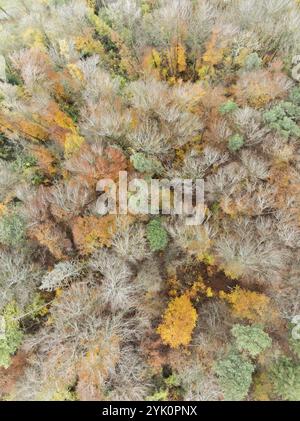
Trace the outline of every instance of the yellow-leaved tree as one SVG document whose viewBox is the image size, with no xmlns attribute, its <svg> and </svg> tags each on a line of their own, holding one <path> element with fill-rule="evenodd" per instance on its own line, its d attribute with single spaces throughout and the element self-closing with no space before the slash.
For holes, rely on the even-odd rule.
<svg viewBox="0 0 300 421">
<path fill-rule="evenodd" d="M 261 322 L 265 320 L 270 316 L 270 298 L 263 294 L 256 292 L 237 287 L 229 293 L 221 292 L 219 296 L 229 302 L 232 308 L 232 312 L 234 316 L 242 319 L 246 319 L 253 322 Z"/>
<path fill-rule="evenodd" d="M 184 293 L 183 295 L 174 299 L 170 302 L 164 315 L 163 320 L 157 329 L 157 331 L 161 337 L 164 344 L 168 345 L 172 348 L 177 348 L 182 345 L 186 346 L 190 343 L 193 331 L 196 325 L 197 319 L 197 313 L 188 295 Z"/>
</svg>

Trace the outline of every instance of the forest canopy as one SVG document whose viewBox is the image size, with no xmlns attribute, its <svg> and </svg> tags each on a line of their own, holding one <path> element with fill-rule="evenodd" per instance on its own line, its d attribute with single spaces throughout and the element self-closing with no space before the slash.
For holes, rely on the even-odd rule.
<svg viewBox="0 0 300 421">
<path fill-rule="evenodd" d="M 249 401 L 300 400 L 300 335 L 296 323 L 300 310 L 300 1 L 292 0 L 2 0 L 0 12 L 0 399 L 7 401 L 120 401 L 124 400 L 187 401 Z M 126 172 L 129 181 L 171 180 L 175 179 L 204 180 L 204 213 L 200 225 L 188 225 L 182 215 L 163 214 L 160 201 L 157 214 L 116 214 L 106 211 L 99 215 L 99 196 L 108 197 L 109 189 L 99 191 L 98 181 L 109 178 L 119 188 L 119 172 Z"/>
</svg>

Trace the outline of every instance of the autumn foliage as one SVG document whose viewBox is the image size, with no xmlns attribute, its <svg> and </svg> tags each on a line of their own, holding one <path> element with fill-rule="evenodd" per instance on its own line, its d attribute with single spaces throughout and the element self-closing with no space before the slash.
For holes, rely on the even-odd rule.
<svg viewBox="0 0 300 421">
<path fill-rule="evenodd" d="M 299 400 L 299 346 L 294 336 L 300 308 L 299 268 L 300 264 L 300 147 L 300 91 L 299 82 L 300 6 L 297 0 L 1 0 L 0 18 L 0 377 L 0 400 L 120 401 Z M 118 214 L 121 201 L 119 175 L 126 170 L 128 183 L 125 198 L 131 204 L 151 203 L 145 192 L 153 179 L 162 186 L 156 212 Z M 163 209 L 167 198 L 174 206 L 182 179 L 195 183 L 185 193 L 193 203 L 184 214 Z M 204 180 L 204 202 L 197 197 L 194 187 L 197 180 Z M 201 220 L 194 225 L 192 213 L 201 210 Z M 145 188 L 131 188 L 135 180 Z"/>
<path fill-rule="evenodd" d="M 223 298 L 231 305 L 233 314 L 234 316 L 242 319 L 246 319 L 253 322 L 261 322 L 267 319 L 265 318 L 270 316 L 270 298 L 263 294 L 236 287 L 233 291 L 227 294 L 223 292 L 220 293 L 221 297 Z"/>
<path fill-rule="evenodd" d="M 158 326 L 157 331 L 161 337 L 163 342 L 175 349 L 182 345 L 186 346 L 190 343 L 193 331 L 197 321 L 197 313 L 190 300 L 187 295 L 181 295 L 183 296 L 177 297 L 170 302 L 164 314 L 162 323 Z"/>
</svg>

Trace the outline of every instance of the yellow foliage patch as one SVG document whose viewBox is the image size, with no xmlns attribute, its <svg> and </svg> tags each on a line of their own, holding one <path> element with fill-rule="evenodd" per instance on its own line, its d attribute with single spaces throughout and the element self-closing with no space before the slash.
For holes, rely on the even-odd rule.
<svg viewBox="0 0 300 421">
<path fill-rule="evenodd" d="M 202 65 L 198 70 L 198 75 L 200 80 L 204 80 L 208 77 L 214 73 L 213 68 L 208 65 Z"/>
<path fill-rule="evenodd" d="M 161 61 L 162 61 L 160 56 L 157 50 L 156 49 L 152 49 L 152 55 L 153 63 L 156 67 L 160 67 L 161 63 Z"/>
<path fill-rule="evenodd" d="M 60 54 L 67 59 L 69 59 L 69 47 L 68 42 L 64 39 L 62 39 L 58 41 L 59 46 Z"/>
<path fill-rule="evenodd" d="M 74 79 L 79 79 L 77 80 L 83 81 L 84 77 L 82 72 L 78 66 L 75 65 L 77 64 L 71 63 L 67 65 L 68 70 L 71 75 Z"/>
<path fill-rule="evenodd" d="M 58 104 L 53 101 L 47 108 L 45 116 L 43 116 L 43 123 L 48 127 L 49 137 L 50 137 L 64 147 L 67 135 L 72 134 L 77 135 L 77 129 L 72 119 L 67 114 L 60 110 Z"/>
<path fill-rule="evenodd" d="M 2 203 L 0 203 L 0 216 L 5 214 L 7 210 L 7 207 Z"/>
<path fill-rule="evenodd" d="M 185 71 L 187 67 L 186 58 L 186 54 L 184 46 L 180 43 L 179 43 L 174 46 L 171 47 L 167 54 L 167 60 L 169 68 L 169 72 L 172 77 L 170 79 L 171 82 L 175 83 L 177 74 Z"/>
<path fill-rule="evenodd" d="M 100 55 L 104 53 L 104 49 L 103 46 L 100 41 L 95 40 L 91 35 L 86 35 L 88 36 L 81 36 L 76 38 L 75 43 L 77 50 L 85 54 L 100 54 Z"/>
<path fill-rule="evenodd" d="M 202 294 L 206 296 L 208 298 L 212 298 L 214 295 L 214 293 L 211 287 L 207 287 L 204 282 L 201 276 L 197 281 L 195 281 L 191 288 L 187 293 L 190 298 L 195 298 L 198 296 L 196 295 Z"/>
<path fill-rule="evenodd" d="M 239 318 L 249 320 L 255 322 L 263 321 L 269 313 L 269 308 L 270 298 L 263 294 L 243 289 L 237 286 L 232 292 L 228 294 L 223 291 L 220 292 L 220 297 L 226 300 L 232 307 L 233 315 Z"/>
<path fill-rule="evenodd" d="M 214 30 L 208 43 L 207 42 L 206 50 L 203 56 L 203 62 L 207 65 L 214 66 L 220 64 L 223 60 L 225 49 L 218 45 L 218 40 L 219 32 L 220 31 Z"/>
<path fill-rule="evenodd" d="M 94 10 L 96 6 L 96 0 L 86 0 L 87 5 Z"/>
<path fill-rule="evenodd" d="M 178 44 L 177 47 L 177 60 L 178 70 L 179 72 L 183 72 L 185 71 L 187 67 L 186 58 L 186 54 L 184 46 L 182 44 Z"/>
<path fill-rule="evenodd" d="M 157 329 L 157 332 L 161 337 L 164 344 L 168 345 L 172 348 L 179 348 L 181 345 L 186 346 L 190 343 L 193 331 L 196 325 L 197 319 L 197 313 L 191 302 L 191 301 L 187 294 L 182 295 L 182 296 L 175 298 L 170 302 L 166 311 L 163 317 L 163 320 Z"/>
<path fill-rule="evenodd" d="M 85 141 L 83 137 L 77 134 L 71 133 L 70 133 L 66 135 L 66 137 L 64 146 L 65 152 L 65 156 L 67 157 L 71 155 L 79 150 L 81 146 L 84 142 Z"/>
<path fill-rule="evenodd" d="M 25 42 L 29 47 L 39 48 L 41 50 L 45 49 L 44 41 L 44 37 L 41 31 L 37 28 L 28 27 L 24 32 L 22 35 Z"/>
<path fill-rule="evenodd" d="M 15 125 L 12 125 L 14 130 L 15 131 L 19 132 L 25 136 L 26 137 L 32 138 L 38 140 L 44 141 L 48 139 L 48 134 L 47 130 L 40 125 L 27 120 L 20 119 Z"/>
</svg>

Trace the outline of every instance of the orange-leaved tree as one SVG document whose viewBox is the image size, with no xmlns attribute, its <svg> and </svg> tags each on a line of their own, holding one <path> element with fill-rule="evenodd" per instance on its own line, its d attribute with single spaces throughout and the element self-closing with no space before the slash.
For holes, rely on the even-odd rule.
<svg viewBox="0 0 300 421">
<path fill-rule="evenodd" d="M 116 229 L 116 219 L 114 215 L 107 215 L 99 218 L 92 216 L 78 217 L 74 219 L 72 229 L 74 241 L 76 246 L 82 255 L 86 255 L 96 250 L 94 249 L 100 248 L 105 246 L 108 247 L 111 245 L 111 241 Z"/>
</svg>

